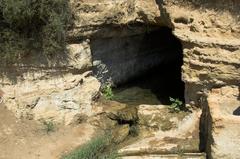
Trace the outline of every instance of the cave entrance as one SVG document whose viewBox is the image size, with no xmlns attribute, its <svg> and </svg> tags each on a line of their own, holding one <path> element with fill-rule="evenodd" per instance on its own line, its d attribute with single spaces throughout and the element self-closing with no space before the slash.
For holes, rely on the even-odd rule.
<svg viewBox="0 0 240 159">
<path fill-rule="evenodd" d="M 93 65 L 94 65 L 93 71 L 97 78 L 103 83 L 112 83 L 115 87 L 114 92 L 116 100 L 120 102 L 134 105 L 145 104 L 169 104 L 169 97 L 178 98 L 184 102 L 184 83 L 181 79 L 181 67 L 183 64 L 183 52 L 182 45 L 179 39 L 174 36 L 171 29 L 166 27 L 162 27 L 143 34 L 126 37 L 114 38 L 109 38 L 98 40 L 93 40 L 92 43 Z"/>
</svg>

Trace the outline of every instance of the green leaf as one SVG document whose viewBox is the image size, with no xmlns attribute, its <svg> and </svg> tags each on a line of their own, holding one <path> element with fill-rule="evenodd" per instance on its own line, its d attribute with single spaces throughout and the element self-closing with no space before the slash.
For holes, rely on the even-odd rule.
<svg viewBox="0 0 240 159">
<path fill-rule="evenodd" d="M 170 101 L 173 102 L 175 101 L 175 99 L 171 97 L 169 97 Z"/>
</svg>

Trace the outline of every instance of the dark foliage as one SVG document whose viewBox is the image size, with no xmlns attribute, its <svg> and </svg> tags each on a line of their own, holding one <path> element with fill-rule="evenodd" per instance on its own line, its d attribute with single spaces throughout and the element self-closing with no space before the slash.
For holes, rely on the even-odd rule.
<svg viewBox="0 0 240 159">
<path fill-rule="evenodd" d="M 63 51 L 65 47 L 66 30 L 70 21 L 70 10 L 68 4 L 68 0 L 0 0 L 0 50 L 1 58 L 9 62 L 12 62 L 17 60 L 23 56 L 33 52 L 40 52 L 44 53 L 48 57 L 55 54 Z"/>
</svg>

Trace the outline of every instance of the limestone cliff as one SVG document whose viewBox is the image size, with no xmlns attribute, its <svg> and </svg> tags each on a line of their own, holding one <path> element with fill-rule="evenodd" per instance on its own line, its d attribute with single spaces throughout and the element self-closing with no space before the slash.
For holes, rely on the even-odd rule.
<svg viewBox="0 0 240 159">
<path fill-rule="evenodd" d="M 1 88 L 4 93 L 5 105 L 17 115 L 37 119 L 47 119 L 52 118 L 59 122 L 71 123 L 76 117 L 93 115 L 92 101 L 99 95 L 100 83 L 109 82 L 113 84 L 123 83 L 160 63 L 170 61 L 175 58 L 163 52 L 174 52 L 175 48 L 182 49 L 182 56 L 178 54 L 177 58 L 183 58 L 182 73 L 182 79 L 185 84 L 185 101 L 187 105 L 196 108 L 201 108 L 203 112 L 201 119 L 201 129 L 204 151 L 208 151 L 209 157 L 218 158 L 239 158 L 239 142 L 234 142 L 230 151 L 223 151 L 223 141 L 230 142 L 234 138 L 239 138 L 240 130 L 235 130 L 234 135 L 226 130 L 228 126 L 228 122 L 234 120 L 236 127 L 240 125 L 240 119 L 237 115 L 233 115 L 233 111 L 239 106 L 240 70 L 240 3 L 236 0 L 212 0 L 208 1 L 198 0 L 193 1 L 171 0 L 120 0 L 116 1 L 110 0 L 70 0 L 73 17 L 73 26 L 68 32 L 68 41 L 67 51 L 60 56 L 50 60 L 41 55 L 32 55 L 24 58 L 17 65 L 1 66 Z M 229 118 L 225 118 L 212 106 L 213 100 L 227 100 L 235 99 L 232 103 L 224 102 L 216 103 L 232 109 L 228 112 Z M 218 136 L 220 132 L 212 131 L 219 128 L 215 122 L 219 117 L 227 124 L 220 129 L 226 134 L 224 140 Z M 223 93 L 214 98 L 214 89 L 225 90 L 226 86 L 230 97 L 222 98 Z M 212 140 L 210 143 L 205 140 Z M 161 29 L 166 28 L 166 32 Z"/>
</svg>

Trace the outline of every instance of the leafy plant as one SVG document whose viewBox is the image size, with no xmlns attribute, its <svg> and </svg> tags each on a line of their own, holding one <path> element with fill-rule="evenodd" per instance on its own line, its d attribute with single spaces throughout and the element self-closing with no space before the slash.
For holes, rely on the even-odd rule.
<svg viewBox="0 0 240 159">
<path fill-rule="evenodd" d="M 63 159 L 113 159 L 117 158 L 117 153 L 111 149 L 109 152 L 109 150 L 107 151 L 108 146 L 109 148 L 110 142 L 110 136 L 108 135 L 104 135 L 102 136 L 98 136 L 93 139 L 84 145 L 77 149 L 71 153 L 63 157 Z"/>
<path fill-rule="evenodd" d="M 109 100 L 112 100 L 114 96 L 112 89 L 110 85 L 106 85 L 102 90 L 102 92 L 105 98 Z"/>
<path fill-rule="evenodd" d="M 53 132 L 55 130 L 55 126 L 53 122 L 51 121 L 45 121 L 43 122 L 44 128 L 44 130 L 48 133 Z"/>
<path fill-rule="evenodd" d="M 171 106 L 170 104 L 169 109 L 173 112 L 178 112 L 184 109 L 184 106 L 182 101 L 181 101 L 177 98 L 175 99 L 171 97 L 169 97 L 169 99 L 171 103 Z"/>
</svg>

